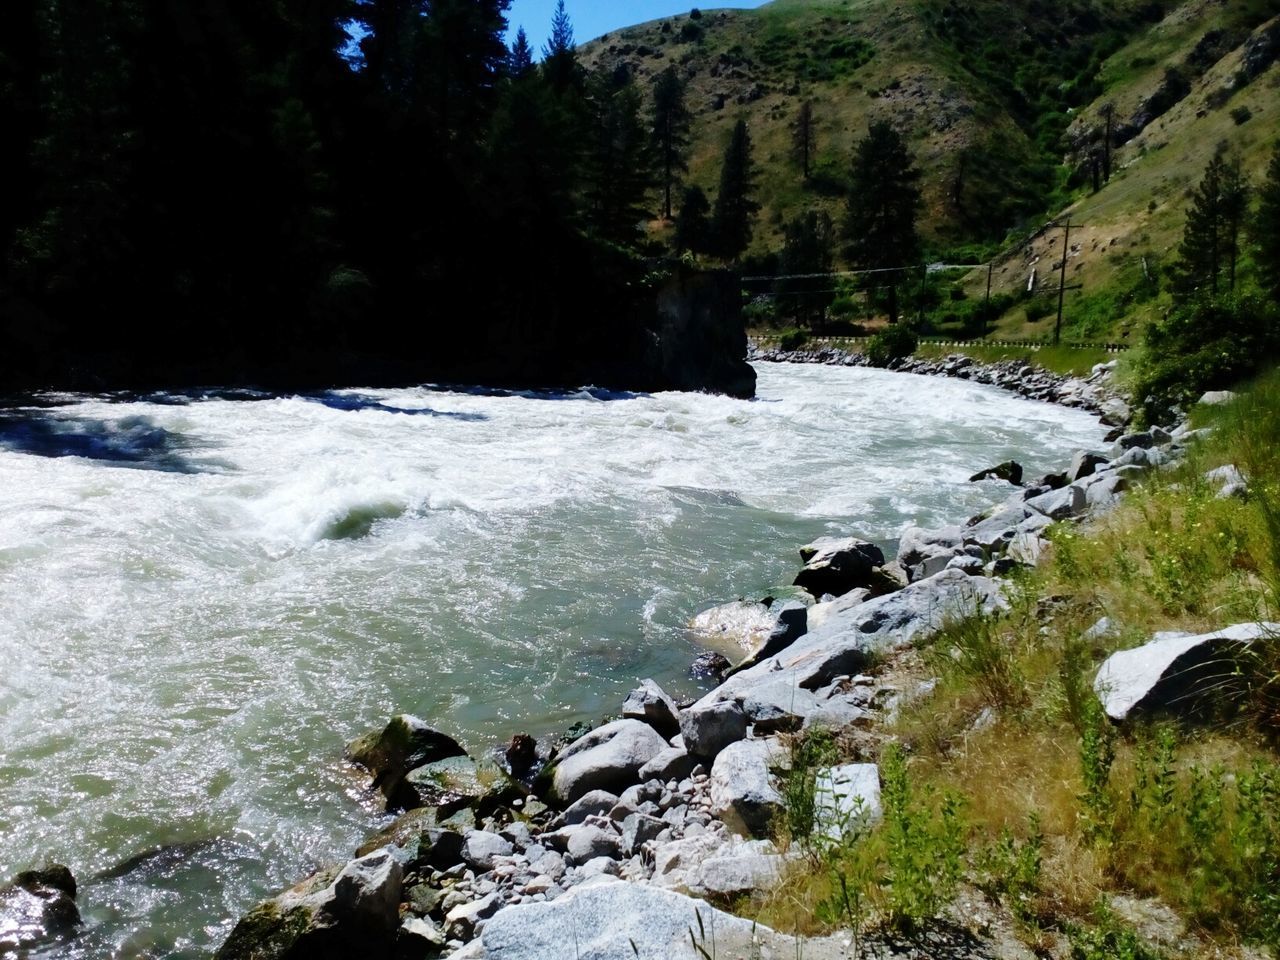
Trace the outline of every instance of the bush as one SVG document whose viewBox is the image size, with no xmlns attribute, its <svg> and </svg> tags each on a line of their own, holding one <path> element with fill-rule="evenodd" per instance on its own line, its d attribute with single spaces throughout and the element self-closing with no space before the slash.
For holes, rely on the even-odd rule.
<svg viewBox="0 0 1280 960">
<path fill-rule="evenodd" d="M 1242 125 L 1252 118 L 1252 112 L 1248 107 L 1242 105 L 1231 110 L 1229 115 L 1236 125 Z"/>
<path fill-rule="evenodd" d="M 896 360 L 910 356 L 918 348 L 918 336 L 903 323 L 890 326 L 871 338 L 867 347 L 867 357 L 872 366 L 884 367 Z"/>
<path fill-rule="evenodd" d="M 792 351 L 800 349 L 808 341 L 809 337 L 807 332 L 798 328 L 792 327 L 781 332 L 780 339 L 780 348 L 786 351 Z"/>
<path fill-rule="evenodd" d="M 1163 320 L 1148 327 L 1146 359 L 1139 373 L 1134 396 L 1146 423 L 1167 421 L 1174 407 L 1186 407 L 1207 390 L 1223 389 L 1252 374 L 1276 354 L 1280 344 L 1275 307 L 1256 297 L 1225 296 L 1194 301 L 1176 309 Z"/>
</svg>

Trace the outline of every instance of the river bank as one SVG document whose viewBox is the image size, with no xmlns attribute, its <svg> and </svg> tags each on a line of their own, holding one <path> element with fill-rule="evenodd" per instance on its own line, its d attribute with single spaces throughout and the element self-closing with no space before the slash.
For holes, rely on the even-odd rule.
<svg viewBox="0 0 1280 960">
<path fill-rule="evenodd" d="M 900 389 L 904 389 L 909 388 L 909 384 L 903 383 L 899 379 L 887 378 L 882 379 L 877 378 L 869 382 L 874 385 L 874 390 L 879 398 L 883 399 L 896 393 Z M 962 497 L 955 499 L 954 502 L 962 505 L 968 502 L 974 497 L 981 499 L 986 499 L 980 492 L 980 488 L 976 486 L 971 494 L 966 494 Z M 363 411 L 365 407 L 375 411 L 377 416 L 387 416 L 387 414 L 377 408 L 367 401 L 360 404 Z M 644 401 L 625 401 L 621 406 L 610 408 L 618 412 L 622 412 L 629 409 L 631 403 L 639 403 L 644 404 Z M 771 407 L 777 407 L 776 403 L 772 404 L 764 404 L 759 409 L 759 413 L 771 413 L 776 412 L 780 413 L 786 411 L 781 411 L 771 410 Z M 368 543 L 371 545 L 378 545 L 378 538 L 366 538 L 366 540 L 356 540 L 355 543 Z M 407 407 L 407 403 L 403 401 L 389 401 L 382 403 L 387 407 L 392 406 L 392 402 L 397 403 L 397 406 Z M 599 717 L 599 713 L 608 713 L 608 707 L 604 707 L 593 714 Z M 444 405 L 438 401 L 432 401 L 431 406 L 438 408 Z M 891 405 L 892 408 L 900 408 L 900 403 L 895 401 Z M 975 410 L 975 417 L 982 417 L 983 413 L 979 410 Z M 938 518 L 945 517 L 947 513 L 935 513 Z M 734 412 L 727 409 L 733 405 L 729 403 L 726 407 L 726 412 Z M 466 424 L 473 421 L 460 421 L 460 424 Z M 551 412 L 555 409 L 549 406 L 547 411 Z M 1051 424 L 1052 419 L 1046 419 L 1047 424 Z M 583 402 L 590 402 L 590 398 L 585 398 Z M 347 541 L 339 540 L 338 543 L 347 543 Z M 904 396 L 909 396 L 910 392 L 909 389 Z M 293 415 L 298 411 L 291 411 L 291 416 Z M 954 475 L 954 467 L 951 468 L 952 475 Z M 327 543 L 325 540 L 321 540 L 321 544 Z M 967 469 L 964 474 L 969 474 Z M 812 403 L 812 401 L 806 401 L 806 403 Z M 710 774 L 710 768 L 706 773 Z M 706 595 L 715 595 L 713 594 L 703 594 Z M 756 409 L 753 405 L 753 411 Z M 510 726 L 507 731 L 511 730 Z M 614 418 L 611 415 L 611 420 Z M 963 474 L 960 478 L 963 479 Z M 812 529 L 812 524 L 809 528 Z M 515 798 L 520 800 L 520 797 Z M 829 423 L 829 416 L 827 420 Z"/>
<path fill-rule="evenodd" d="M 1064 472 L 1034 480 L 983 516 L 947 529 L 906 531 L 891 562 L 874 545 L 855 538 L 820 541 L 803 548 L 799 583 L 809 584 L 815 601 L 731 606 L 704 619 L 730 630 L 757 615 L 769 621 L 732 675 L 696 702 L 677 704 L 649 680 L 626 698 L 622 715 L 554 752 L 516 736 L 500 758 L 522 784 L 480 792 L 458 813 L 466 788 L 447 773 L 439 734 L 412 718 L 397 718 L 380 737 L 353 746 L 349 755 L 369 769 L 382 793 L 392 798 L 404 783 L 452 790 L 435 814 L 412 811 L 361 848 L 366 857 L 345 866 L 347 881 L 373 871 L 372 885 L 405 908 L 383 914 L 384 947 L 475 957 L 544 956 L 569 910 L 594 918 L 579 931 L 582 946 L 606 956 L 680 949 L 701 910 L 694 898 L 724 903 L 775 884 L 801 854 L 779 845 L 774 823 L 786 814 L 785 779 L 794 737 L 823 727 L 838 734 L 860 730 L 869 754 L 877 753 L 886 719 L 931 691 L 928 677 L 904 690 L 903 656 L 955 618 L 1009 609 L 1003 576 L 1036 563 L 1049 544 L 1044 535 L 1051 523 L 1085 518 L 1110 507 L 1138 475 L 1179 458 L 1193 432 L 1183 426 L 1172 432 L 1126 434 L 1107 454 L 1081 450 Z M 254 912 L 237 929 L 219 956 L 244 957 L 262 940 L 264 920 L 296 925 L 305 937 L 336 936 L 328 922 L 341 881 L 330 873 Z M 822 772 L 817 829 L 836 833 L 881 817 L 881 775 L 872 761 L 835 766 Z M 1109 404 L 1105 367 L 1085 381 L 1048 381 L 1018 369 L 990 371 L 953 357 L 917 372 L 1005 379 L 1056 403 Z M 839 956 L 846 946 L 838 939 L 805 943 L 806 956 Z M 618 910 L 639 915 L 623 939 Z M 743 933 L 729 917 L 716 914 L 722 930 Z M 688 916 L 675 924 L 657 921 L 674 910 Z M 1011 939 L 1000 956 L 1023 956 Z M 403 749 L 406 742 L 433 744 L 430 750 Z M 368 949 L 368 926 L 360 926 L 361 949 Z"/>
</svg>

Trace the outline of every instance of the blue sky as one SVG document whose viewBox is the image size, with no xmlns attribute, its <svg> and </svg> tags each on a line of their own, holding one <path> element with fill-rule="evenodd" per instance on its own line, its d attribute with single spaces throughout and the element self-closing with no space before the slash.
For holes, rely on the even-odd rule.
<svg viewBox="0 0 1280 960">
<path fill-rule="evenodd" d="M 732 2 L 711 2 L 703 4 L 686 0 L 565 0 L 567 11 L 573 24 L 576 42 L 582 43 L 616 29 L 658 18 L 688 12 L 694 5 L 706 10 L 728 7 L 745 8 L 761 6 L 765 0 L 736 0 Z M 508 14 L 511 38 L 519 26 L 524 26 L 536 57 L 540 57 L 556 5 L 556 0 L 513 0 Z"/>
</svg>

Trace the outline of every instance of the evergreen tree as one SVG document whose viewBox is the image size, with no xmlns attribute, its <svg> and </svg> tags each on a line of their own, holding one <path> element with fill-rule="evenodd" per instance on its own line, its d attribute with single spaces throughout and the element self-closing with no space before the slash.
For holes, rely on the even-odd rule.
<svg viewBox="0 0 1280 960">
<path fill-rule="evenodd" d="M 833 270 L 835 232 L 830 216 L 824 211 L 810 209 L 787 224 L 785 243 L 780 263 L 783 276 L 775 286 L 781 307 L 792 311 L 797 322 L 817 330 L 834 296 L 831 277 L 807 275 L 828 274 Z"/>
<path fill-rule="evenodd" d="M 1182 300 L 1199 295 L 1216 296 L 1224 284 L 1222 273 L 1226 273 L 1225 286 L 1234 291 L 1236 267 L 1239 251 L 1239 239 L 1247 208 L 1248 186 L 1241 172 L 1238 158 L 1228 159 L 1220 150 L 1212 158 L 1194 194 L 1187 214 L 1182 241 L 1178 249 L 1179 258 L 1175 270 L 1175 292 Z"/>
<path fill-rule="evenodd" d="M 807 181 L 810 176 L 812 159 L 816 153 L 816 132 L 812 101 L 805 100 L 801 105 L 792 126 L 792 149 L 793 157 L 801 166 L 803 177 Z"/>
<path fill-rule="evenodd" d="M 687 171 L 686 155 L 689 147 L 689 131 L 691 118 L 685 102 L 685 85 L 672 64 L 654 80 L 652 132 L 654 150 L 660 166 L 660 175 L 664 197 L 663 212 L 667 220 L 672 219 L 672 193 L 682 173 Z"/>
<path fill-rule="evenodd" d="M 523 26 L 518 28 L 516 37 L 512 44 L 508 58 L 507 65 L 508 75 L 513 78 L 520 79 L 528 75 L 534 69 L 533 53 Z"/>
<path fill-rule="evenodd" d="M 716 252 L 726 259 L 735 260 L 749 247 L 753 231 L 753 222 L 759 207 L 753 196 L 756 184 L 751 141 L 745 119 L 739 119 L 735 125 L 723 158 L 719 188 L 714 207 L 712 230 Z"/>
<path fill-rule="evenodd" d="M 428 14 L 422 22 L 423 38 L 422 62 L 427 72 L 435 130 L 447 148 L 457 159 L 469 164 L 473 158 L 469 148 L 475 144 L 494 107 L 500 78 L 505 68 L 509 53 L 502 38 L 508 25 L 505 16 L 510 0 L 429 0 Z"/>
<path fill-rule="evenodd" d="M 572 90 L 581 92 L 584 82 L 583 72 L 577 57 L 573 28 L 563 0 L 558 0 L 556 10 L 553 16 L 551 33 L 543 49 L 542 71 L 552 88 L 559 94 Z"/>
<path fill-rule="evenodd" d="M 712 230 L 709 216 L 711 209 L 710 204 L 703 190 L 697 186 L 688 186 L 683 192 L 679 211 L 675 219 L 675 232 L 674 243 L 677 253 L 690 252 L 695 254 L 712 252 Z"/>
<path fill-rule="evenodd" d="M 897 271 L 913 267 L 920 256 L 921 248 L 915 220 L 920 203 L 919 173 L 903 140 L 886 121 L 872 123 L 867 134 L 855 148 L 843 232 L 846 243 L 846 257 L 856 269 L 871 271 Z M 888 287 L 888 310 L 890 323 L 896 323 L 898 318 L 897 288 L 903 273 L 886 272 L 874 275 L 873 283 L 882 282 Z"/>
<path fill-rule="evenodd" d="M 591 83 L 592 135 L 586 159 L 584 185 L 589 227 L 596 236 L 625 247 L 636 244 L 639 223 L 649 217 L 643 203 L 652 184 L 648 137 L 641 115 L 642 98 L 625 67 L 615 73 L 596 76 Z"/>
<path fill-rule="evenodd" d="M 1280 301 L 1280 144 L 1278 142 L 1269 164 L 1266 176 L 1259 191 L 1259 206 L 1251 227 L 1252 236 L 1258 253 L 1257 264 L 1260 278 L 1273 299 Z"/>
</svg>

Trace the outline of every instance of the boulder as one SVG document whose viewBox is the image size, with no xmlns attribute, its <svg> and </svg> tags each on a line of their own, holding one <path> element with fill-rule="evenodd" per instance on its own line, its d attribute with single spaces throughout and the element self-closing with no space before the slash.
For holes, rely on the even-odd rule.
<svg viewBox="0 0 1280 960">
<path fill-rule="evenodd" d="M 595 960 L 704 960 L 708 956 L 733 957 L 794 955 L 794 940 L 757 924 L 720 911 L 705 902 L 668 890 L 616 880 L 599 880 L 549 902 L 520 904 L 503 909 L 487 922 L 468 960 L 545 960 L 567 956 Z M 839 954 L 835 946 L 804 947 L 807 960 L 832 960 Z"/>
<path fill-rule="evenodd" d="M 736 661 L 751 655 L 763 647 L 775 625 L 777 619 L 766 602 L 738 600 L 713 607 L 698 614 L 689 622 L 689 631 L 694 640 Z"/>
<path fill-rule="evenodd" d="M 673 746 L 665 749 L 645 764 L 639 771 L 639 777 L 642 783 L 654 779 L 666 782 L 673 779 L 679 781 L 689 776 L 696 762 L 686 748 Z"/>
<path fill-rule="evenodd" d="M 624 718 L 604 725 L 590 732 L 563 750 L 546 772 L 550 775 L 549 795 L 557 803 L 570 804 L 589 791 L 599 789 L 617 792 L 636 782 L 640 768 L 669 746 L 663 737 L 649 725 L 637 720 Z"/>
<path fill-rule="evenodd" d="M 1078 484 L 1072 483 L 1057 490 L 1053 490 L 1035 497 L 1027 501 L 1027 506 L 1054 520 L 1064 520 L 1079 516 L 1084 512 L 1087 501 L 1085 490 Z"/>
<path fill-rule="evenodd" d="M 593 790 L 584 794 L 553 820 L 552 826 L 556 828 L 581 823 L 591 816 L 603 816 L 616 806 L 619 798 L 614 794 L 604 790 Z"/>
<path fill-rule="evenodd" d="M 73 934 L 82 921 L 76 904 L 77 884 L 68 867 L 54 864 L 40 870 L 26 871 L 17 875 L 12 882 L 0 888 L 0 956 L 26 956 L 28 951 Z"/>
<path fill-rule="evenodd" d="M 1015 461 L 1010 460 L 984 470 L 970 477 L 969 482 L 979 482 L 989 479 L 999 479 L 1017 486 L 1021 486 L 1023 475 L 1023 467 Z"/>
<path fill-rule="evenodd" d="M 885 558 L 880 548 L 869 542 L 855 538 L 821 538 L 802 548 L 800 552 L 805 565 L 793 582 L 816 598 L 828 594 L 838 596 L 856 588 L 869 586 L 872 570 L 883 565 Z"/>
<path fill-rule="evenodd" d="M 708 680 L 718 683 L 722 681 L 726 673 L 731 669 L 732 665 L 724 655 L 714 651 L 705 651 L 696 657 L 689 667 L 689 676 L 697 680 Z"/>
<path fill-rule="evenodd" d="M 815 830 L 833 841 L 838 841 L 847 836 L 860 834 L 880 820 L 882 816 L 879 773 L 877 764 L 846 764 L 821 771 L 815 780 L 814 797 L 815 810 L 814 814 Z"/>
<path fill-rule="evenodd" d="M 1219 631 L 1198 635 L 1164 634 L 1139 647 L 1114 653 L 1101 665 L 1093 685 L 1108 716 L 1115 720 L 1124 720 L 1135 712 L 1177 707 L 1195 708 L 1234 668 L 1233 655 L 1259 638 L 1280 636 L 1280 623 L 1245 623 L 1231 626 Z"/>
<path fill-rule="evenodd" d="M 905 571 L 910 583 L 931 577 L 945 569 L 951 558 L 962 552 L 963 544 L 961 529 L 957 526 L 933 530 L 911 527 L 904 532 L 900 540 L 897 561 Z"/>
<path fill-rule="evenodd" d="M 831 600 L 818 603 L 807 610 L 806 624 L 809 630 L 815 630 L 821 627 L 834 616 L 845 613 L 871 598 L 871 591 L 864 589 L 857 589 Z"/>
<path fill-rule="evenodd" d="M 1237 393 L 1227 390 L 1221 390 L 1219 391 L 1210 391 L 1203 394 L 1198 401 L 1200 405 L 1213 406 L 1217 406 L 1229 403 L 1236 399 Z"/>
<path fill-rule="evenodd" d="M 977 521 L 965 527 L 962 532 L 963 544 L 981 547 L 988 554 L 1003 552 L 1016 532 L 1017 525 L 1033 513 L 1023 503 L 1012 506 L 1005 506 L 986 518 Z"/>
<path fill-rule="evenodd" d="M 730 701 L 709 700 L 705 698 L 681 713 L 681 730 L 688 752 L 697 758 L 713 759 L 727 746 L 746 737 L 747 718 L 741 704 Z"/>
<path fill-rule="evenodd" d="M 462 851 L 463 862 L 480 874 L 492 870 L 495 858 L 511 856 L 514 852 L 514 847 L 508 840 L 498 834 L 480 830 L 472 830 L 465 833 Z"/>
<path fill-rule="evenodd" d="M 673 699 L 652 679 L 642 680 L 640 686 L 631 692 L 624 703 L 622 712 L 624 718 L 636 719 L 648 724 L 666 739 L 675 735 L 680 730 L 679 711 Z"/>
<path fill-rule="evenodd" d="M 1117 501 L 1120 494 L 1129 488 L 1129 481 L 1126 476 L 1115 471 L 1110 471 L 1097 477 L 1095 482 L 1089 484 L 1086 489 L 1086 503 L 1091 510 L 1105 507 Z"/>
<path fill-rule="evenodd" d="M 742 850 L 736 850 L 728 855 L 709 858 L 701 862 L 687 884 L 689 892 L 699 897 L 712 898 L 728 898 L 752 893 L 759 890 L 773 890 L 778 886 L 788 862 L 787 858 L 776 853 L 759 853 Z"/>
<path fill-rule="evenodd" d="M 1204 479 L 1212 486 L 1216 488 L 1216 498 L 1225 499 L 1232 497 L 1245 497 L 1248 493 L 1248 484 L 1240 470 L 1234 464 L 1229 464 L 1207 471 L 1204 475 Z"/>
<path fill-rule="evenodd" d="M 669 825 L 663 820 L 643 813 L 637 812 L 627 816 L 621 823 L 620 836 L 621 852 L 623 856 L 631 856 L 637 853 L 644 844 L 657 838 Z"/>
<path fill-rule="evenodd" d="M 712 812 L 737 833 L 749 835 L 767 830 L 775 816 L 782 811 L 783 800 L 774 783 L 771 767 L 782 766 L 786 761 L 786 754 L 776 740 L 742 740 L 728 746 L 718 755 L 711 771 L 709 787 Z"/>
<path fill-rule="evenodd" d="M 683 719 L 699 715 L 718 703 L 731 702 L 742 704 L 748 697 L 783 680 L 802 691 L 816 691 L 831 684 L 838 677 L 856 675 L 876 657 L 930 635 L 951 618 L 1008 609 L 1008 604 L 997 582 L 985 577 L 972 577 L 959 570 L 946 570 L 931 578 L 911 584 L 895 594 L 869 600 L 833 617 L 779 654 L 733 676 L 681 714 Z"/>
<path fill-rule="evenodd" d="M 452 738 L 411 715 L 402 714 L 395 717 L 380 731 L 369 733 L 351 742 L 346 749 L 346 759 L 367 769 L 373 776 L 372 787 L 380 790 L 387 799 L 389 808 L 417 805 L 417 793 L 405 787 L 404 778 L 409 771 L 433 762 L 466 755 L 466 751 Z"/>
<path fill-rule="evenodd" d="M 982 576 L 986 565 L 981 558 L 970 555 L 958 555 L 948 562 L 946 569 L 951 570 L 959 570 L 973 576 Z"/>
<path fill-rule="evenodd" d="M 1122 450 L 1127 450 L 1136 448 L 1149 449 L 1155 446 L 1155 439 L 1150 431 L 1140 431 L 1121 436 L 1117 443 Z"/>
<path fill-rule="evenodd" d="M 742 669 L 781 651 L 807 632 L 809 627 L 808 614 L 809 609 L 804 603 L 794 600 L 779 603 L 775 602 L 771 608 L 775 615 L 774 625 L 763 645 L 747 657 L 733 669 Z M 853 590 L 851 594 L 865 593 L 865 591 Z"/>
<path fill-rule="evenodd" d="M 216 955 L 216 960 L 273 960 L 304 956 L 321 960 L 339 960 L 344 957 L 389 955 L 400 927 L 399 907 L 403 878 L 402 866 L 386 849 L 351 862 L 335 872 L 328 871 L 317 874 L 273 900 L 261 904 L 240 920 Z"/>
<path fill-rule="evenodd" d="M 1132 410 L 1127 402 L 1119 398 L 1111 398 L 1102 403 L 1100 409 L 1100 420 L 1104 425 L 1121 428 L 1126 426 L 1132 418 Z"/>
<path fill-rule="evenodd" d="M 1075 481 L 1094 474 L 1098 467 L 1108 463 L 1108 458 L 1102 454 L 1085 451 L 1079 451 L 1074 454 L 1067 471 L 1067 477 L 1069 481 Z"/>
</svg>

